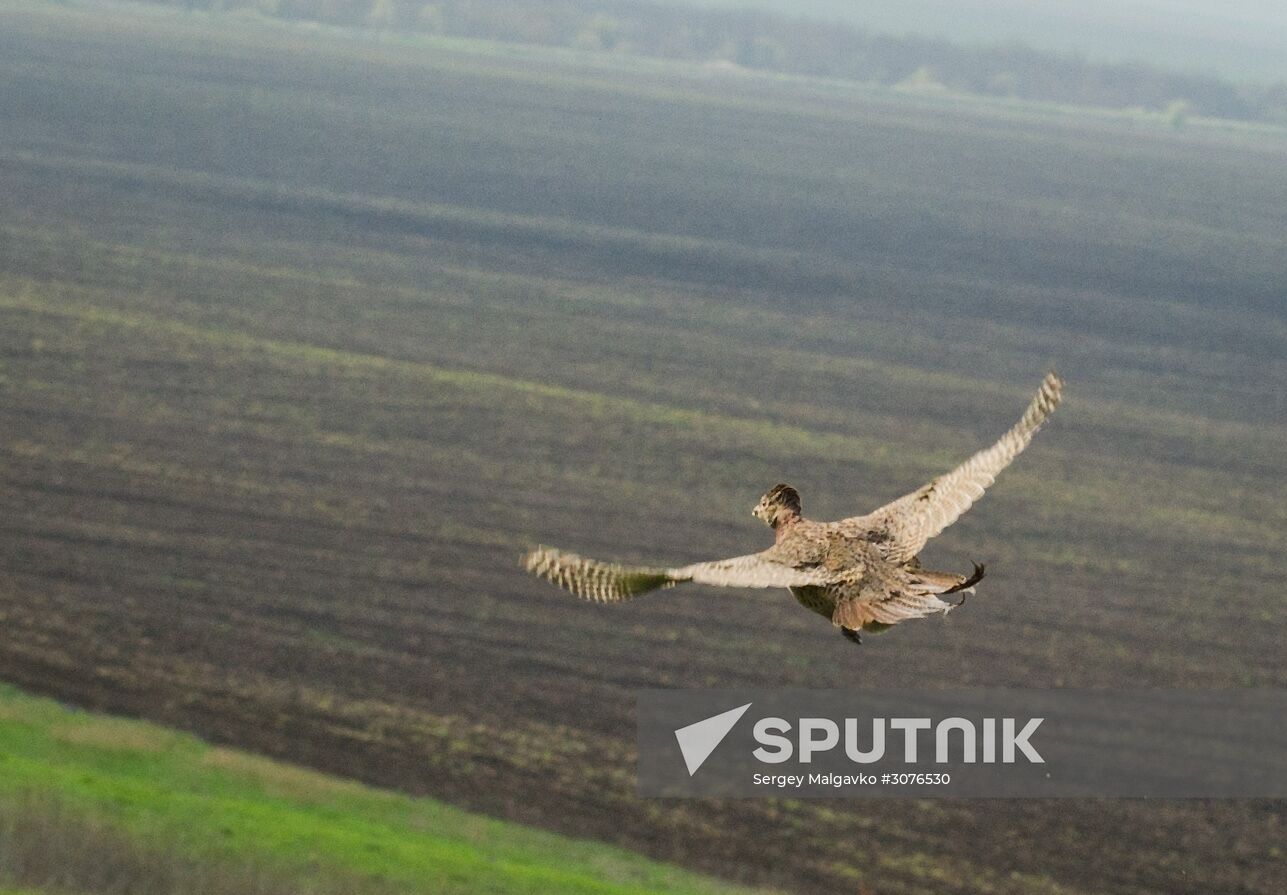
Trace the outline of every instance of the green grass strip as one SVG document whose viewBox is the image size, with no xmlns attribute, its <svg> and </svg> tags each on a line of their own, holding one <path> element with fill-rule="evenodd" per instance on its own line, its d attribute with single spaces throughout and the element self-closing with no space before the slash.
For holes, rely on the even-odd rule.
<svg viewBox="0 0 1287 895">
<path fill-rule="evenodd" d="M 106 824 L 157 853 L 182 854 L 199 861 L 244 862 L 283 873 L 303 883 L 326 881 L 338 873 L 382 891 L 533 893 L 733 892 L 742 890 L 600 844 L 580 841 L 472 814 L 435 801 L 387 792 L 233 750 L 209 746 L 196 738 L 153 725 L 77 711 L 0 686 L 0 805 L 25 797 L 58 802 L 66 811 Z"/>
</svg>

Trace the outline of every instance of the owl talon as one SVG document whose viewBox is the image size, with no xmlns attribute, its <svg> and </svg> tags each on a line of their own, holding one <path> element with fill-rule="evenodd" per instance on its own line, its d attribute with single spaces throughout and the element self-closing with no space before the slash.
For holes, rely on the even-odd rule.
<svg viewBox="0 0 1287 895">
<path fill-rule="evenodd" d="M 944 592 L 945 593 L 951 593 L 962 592 L 969 593 L 973 592 L 973 587 L 984 578 L 986 571 L 985 565 L 972 561 L 973 571 L 965 580 Z M 964 596 L 960 602 L 964 603 Z"/>
</svg>

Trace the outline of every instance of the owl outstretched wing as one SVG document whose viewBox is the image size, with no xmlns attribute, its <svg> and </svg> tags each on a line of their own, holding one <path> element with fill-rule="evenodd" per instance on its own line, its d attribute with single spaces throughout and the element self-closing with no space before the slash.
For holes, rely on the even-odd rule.
<svg viewBox="0 0 1287 895">
<path fill-rule="evenodd" d="M 601 602 L 620 602 L 650 591 L 688 582 L 725 587 L 762 588 L 824 585 L 832 579 L 831 574 L 819 568 L 797 568 L 775 560 L 765 552 L 674 568 L 635 567 L 598 561 L 548 547 L 539 547 L 525 556 L 523 565 L 528 571 L 585 599 Z"/>
<path fill-rule="evenodd" d="M 1022 452 L 1060 402 L 1063 382 L 1054 372 L 1047 375 L 1019 422 L 990 447 L 977 453 L 955 469 L 930 481 L 919 489 L 867 515 L 844 520 L 839 524 L 847 531 L 864 535 L 881 544 L 885 558 L 892 562 L 904 562 L 919 553 L 929 539 L 937 535 L 954 522 L 982 495 L 998 474 Z"/>
</svg>

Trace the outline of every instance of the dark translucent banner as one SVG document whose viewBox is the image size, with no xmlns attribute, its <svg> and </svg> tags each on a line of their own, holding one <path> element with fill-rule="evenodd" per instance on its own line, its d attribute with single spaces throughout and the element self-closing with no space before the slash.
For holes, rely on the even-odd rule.
<svg viewBox="0 0 1287 895">
<path fill-rule="evenodd" d="M 1024 690 L 976 689 L 968 690 L 638 690 L 639 794 L 657 797 L 972 797 L 1287 798 L 1287 690 Z"/>
</svg>

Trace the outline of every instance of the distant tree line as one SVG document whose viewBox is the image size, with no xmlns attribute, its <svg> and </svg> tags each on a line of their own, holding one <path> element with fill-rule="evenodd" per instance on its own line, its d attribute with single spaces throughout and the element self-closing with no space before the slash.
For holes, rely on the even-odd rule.
<svg viewBox="0 0 1287 895">
<path fill-rule="evenodd" d="M 1096 64 L 1077 56 L 1043 52 L 1018 44 L 978 47 L 919 37 L 876 34 L 839 23 L 790 18 L 767 12 L 743 10 L 696 10 L 657 3 L 612 0 L 226 0 L 149 0 L 190 9 L 230 10 L 247 9 L 271 16 L 354 26 L 402 29 L 448 35 L 730 64 L 750 68 L 894 85 L 1114 108 L 1138 107 L 1163 112 L 1178 126 L 1189 114 L 1287 123 L 1287 84 L 1240 86 L 1213 76 L 1171 73 L 1141 64 Z"/>
</svg>

